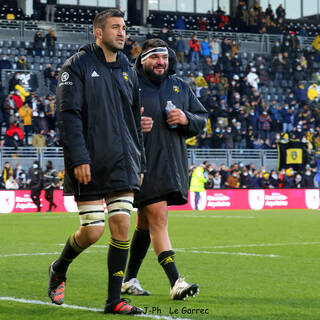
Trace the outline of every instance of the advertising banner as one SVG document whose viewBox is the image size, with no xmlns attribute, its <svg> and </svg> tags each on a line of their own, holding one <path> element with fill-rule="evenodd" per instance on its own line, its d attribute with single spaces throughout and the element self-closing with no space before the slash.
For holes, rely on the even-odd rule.
<svg viewBox="0 0 320 320">
<path fill-rule="evenodd" d="M 275 209 L 320 209 L 320 189 L 265 189 L 251 190 L 215 189 L 205 191 L 200 193 L 200 198 L 197 205 L 198 210 L 234 210 L 241 209 L 252 210 Z M 30 196 L 30 190 L 0 190 L 0 213 L 36 212 L 37 208 Z M 54 201 L 57 205 L 56 212 L 77 212 L 77 206 L 73 196 L 64 197 L 61 190 L 54 190 Z M 168 210 L 195 210 L 196 206 L 195 201 L 195 192 L 189 192 L 189 203 L 181 206 L 170 206 Z M 42 190 L 40 199 L 42 207 L 41 212 L 48 212 L 49 204 L 45 197 L 45 192 Z"/>
</svg>

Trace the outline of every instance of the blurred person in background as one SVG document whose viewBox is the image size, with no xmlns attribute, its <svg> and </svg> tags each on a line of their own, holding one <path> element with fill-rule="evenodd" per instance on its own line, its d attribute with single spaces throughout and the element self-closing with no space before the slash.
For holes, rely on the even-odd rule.
<svg viewBox="0 0 320 320">
<path fill-rule="evenodd" d="M 14 178 L 13 174 L 13 170 L 11 169 L 10 169 L 8 177 L 5 184 L 5 189 L 10 190 L 17 190 L 19 189 L 19 185 L 18 184 Z"/>
<path fill-rule="evenodd" d="M 51 27 L 48 31 L 48 32 L 45 37 L 46 45 L 46 49 L 48 57 L 49 56 L 55 56 L 55 44 L 57 40 L 56 34 L 52 28 Z"/>
<path fill-rule="evenodd" d="M 33 114 L 32 110 L 27 103 L 23 103 L 25 104 L 19 109 L 19 113 L 20 117 L 23 121 L 23 128 L 25 136 L 25 144 L 26 146 L 30 145 L 29 142 L 29 136 L 32 135 L 33 131 L 32 120 Z"/>
<path fill-rule="evenodd" d="M 200 193 L 204 191 L 205 191 L 205 184 L 207 181 L 207 174 L 205 170 L 206 168 L 205 164 L 202 164 L 199 166 L 193 171 L 190 184 L 190 191 L 194 192 L 195 194 L 195 210 L 198 210 L 198 205 L 200 197 Z"/>
<path fill-rule="evenodd" d="M 232 189 L 236 189 L 240 188 L 239 175 L 237 171 L 235 170 L 233 171 L 232 171 L 230 176 L 228 177 L 226 183 L 225 181 L 225 186 L 228 188 Z"/>
<path fill-rule="evenodd" d="M 56 169 L 53 168 L 53 166 L 52 161 L 48 160 L 46 164 L 46 169 L 43 174 L 43 187 L 45 191 L 45 199 L 50 203 L 48 211 L 52 211 L 52 207 L 57 208 L 57 206 L 54 202 L 54 191 L 57 186 L 58 181 L 59 179 L 57 175 Z"/>
<path fill-rule="evenodd" d="M 43 172 L 42 170 L 39 166 L 39 161 L 34 161 L 32 168 L 29 169 L 28 176 L 28 184 L 31 191 L 31 198 L 34 203 L 37 207 L 37 211 L 40 212 L 41 210 L 40 194 L 43 187 Z"/>
</svg>

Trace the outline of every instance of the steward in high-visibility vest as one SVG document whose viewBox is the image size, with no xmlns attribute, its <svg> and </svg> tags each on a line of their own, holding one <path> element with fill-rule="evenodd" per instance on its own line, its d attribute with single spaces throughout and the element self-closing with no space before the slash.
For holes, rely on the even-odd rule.
<svg viewBox="0 0 320 320">
<path fill-rule="evenodd" d="M 205 187 L 204 187 L 207 180 L 204 175 L 204 169 L 203 165 L 200 165 L 193 171 L 191 179 L 190 187 L 190 191 L 197 192 L 201 192 L 205 191 Z"/>
</svg>

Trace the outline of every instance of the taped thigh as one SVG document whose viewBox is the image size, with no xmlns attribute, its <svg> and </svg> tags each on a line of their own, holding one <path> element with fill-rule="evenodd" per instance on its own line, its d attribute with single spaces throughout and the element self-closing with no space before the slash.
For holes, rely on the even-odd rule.
<svg viewBox="0 0 320 320">
<path fill-rule="evenodd" d="M 133 196 L 119 196 L 115 197 L 112 197 L 107 199 L 107 203 L 108 215 L 109 218 L 115 215 L 122 214 L 130 216 L 130 214 L 133 208 Z"/>
<path fill-rule="evenodd" d="M 103 204 L 99 205 L 79 205 L 79 207 L 80 225 L 85 227 L 88 226 L 105 226 L 105 216 Z"/>
</svg>

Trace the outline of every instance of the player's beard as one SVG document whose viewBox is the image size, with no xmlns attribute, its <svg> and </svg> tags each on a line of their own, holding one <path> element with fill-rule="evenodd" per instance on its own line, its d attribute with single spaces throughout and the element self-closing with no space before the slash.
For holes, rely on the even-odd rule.
<svg viewBox="0 0 320 320">
<path fill-rule="evenodd" d="M 160 83 L 166 78 L 168 73 L 168 69 L 165 70 L 163 74 L 159 75 L 154 72 L 153 69 L 154 68 L 147 68 L 143 71 L 145 72 L 147 76 L 150 81 L 156 83 Z"/>
<path fill-rule="evenodd" d="M 110 44 L 110 42 L 103 39 L 102 42 L 103 45 L 109 50 L 114 53 L 118 53 L 116 52 L 123 50 L 124 46 L 125 45 L 118 47 L 114 45 Z"/>
</svg>

